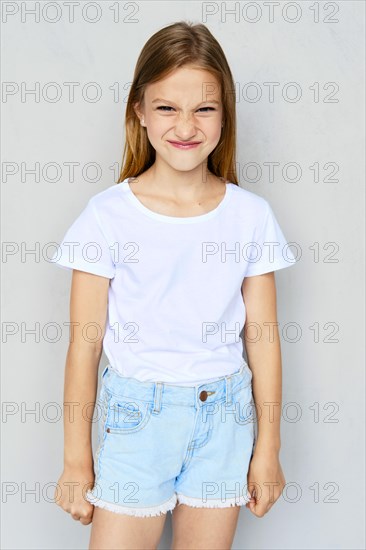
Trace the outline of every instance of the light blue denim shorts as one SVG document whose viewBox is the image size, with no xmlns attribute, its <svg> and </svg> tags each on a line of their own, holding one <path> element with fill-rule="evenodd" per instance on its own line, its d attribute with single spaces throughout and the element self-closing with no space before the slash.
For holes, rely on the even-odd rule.
<svg viewBox="0 0 366 550">
<path fill-rule="evenodd" d="M 98 428 L 98 441 L 94 455 L 95 482 L 92 489 L 86 492 L 86 499 L 92 504 L 114 512 L 143 517 L 163 514 L 174 509 L 177 503 L 197 507 L 227 507 L 237 505 L 242 506 L 251 499 L 247 487 L 247 474 L 255 443 L 254 423 L 255 407 L 252 392 L 252 373 L 245 361 L 238 371 L 213 381 L 189 387 L 162 382 L 142 382 L 135 378 L 121 376 L 108 364 L 102 372 L 100 390 L 96 405 Z"/>
</svg>

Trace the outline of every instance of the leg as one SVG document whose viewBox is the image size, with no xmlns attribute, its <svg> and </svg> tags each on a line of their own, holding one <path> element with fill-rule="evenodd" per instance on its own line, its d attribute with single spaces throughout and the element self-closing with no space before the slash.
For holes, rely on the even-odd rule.
<svg viewBox="0 0 366 550">
<path fill-rule="evenodd" d="M 171 550 L 190 550 L 208 549 L 213 550 L 217 549 L 222 550 L 231 548 L 235 533 L 240 510 L 240 506 L 232 506 L 224 508 L 199 508 L 193 507 L 183 504 L 178 504 L 172 513 L 173 542 Z"/>
<path fill-rule="evenodd" d="M 138 517 L 117 513 L 95 506 L 93 514 L 91 534 L 89 550 L 134 550 L 132 549 L 156 550 L 158 546 L 163 530 L 166 518 L 166 514 L 149 517 Z"/>
</svg>

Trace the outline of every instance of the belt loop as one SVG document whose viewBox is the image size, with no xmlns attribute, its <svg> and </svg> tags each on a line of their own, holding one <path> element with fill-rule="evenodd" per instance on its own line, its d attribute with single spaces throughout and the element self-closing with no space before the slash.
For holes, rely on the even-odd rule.
<svg viewBox="0 0 366 550">
<path fill-rule="evenodd" d="M 154 386 L 154 402 L 153 413 L 159 413 L 161 409 L 161 398 L 162 394 L 163 384 L 162 382 L 156 382 Z"/>
<path fill-rule="evenodd" d="M 231 405 L 232 401 L 232 375 L 230 375 L 225 378 L 226 384 L 226 403 L 227 405 Z"/>
</svg>

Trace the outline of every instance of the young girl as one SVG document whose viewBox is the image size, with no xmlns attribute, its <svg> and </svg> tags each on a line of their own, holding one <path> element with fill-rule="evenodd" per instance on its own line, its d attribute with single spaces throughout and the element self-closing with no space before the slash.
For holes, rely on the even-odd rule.
<svg viewBox="0 0 366 550">
<path fill-rule="evenodd" d="M 126 109 L 126 141 L 119 182 L 94 195 L 65 235 L 55 262 L 72 271 L 70 314 L 73 329 L 65 369 L 65 406 L 71 402 L 64 420 L 65 439 L 64 468 L 57 491 L 57 503 L 85 526 L 92 521 L 90 549 L 158 548 L 168 510 L 172 512 L 173 548 L 231 548 L 241 505 L 246 506 L 258 517 L 262 517 L 280 496 L 285 483 L 280 463 L 281 357 L 276 314 L 275 271 L 296 262 L 267 200 L 238 186 L 235 168 L 236 130 L 234 82 L 222 48 L 204 25 L 181 22 L 165 27 L 150 38 L 139 55 Z M 91 404 L 98 420 L 98 442 L 94 455 L 91 448 Z M 103 348 L 108 360 L 100 378 L 101 388 L 97 399 L 98 367 Z M 243 335 L 249 364 L 243 359 Z M 259 421 L 255 437 L 254 417 Z"/>
</svg>

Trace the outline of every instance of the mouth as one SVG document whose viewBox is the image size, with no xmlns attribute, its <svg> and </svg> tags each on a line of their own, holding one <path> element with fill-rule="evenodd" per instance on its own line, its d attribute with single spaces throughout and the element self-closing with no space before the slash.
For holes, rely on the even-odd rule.
<svg viewBox="0 0 366 550">
<path fill-rule="evenodd" d="M 188 149 L 194 148 L 199 146 L 201 142 L 180 142 L 168 140 L 168 144 L 169 143 L 174 147 L 185 150 Z"/>
</svg>

